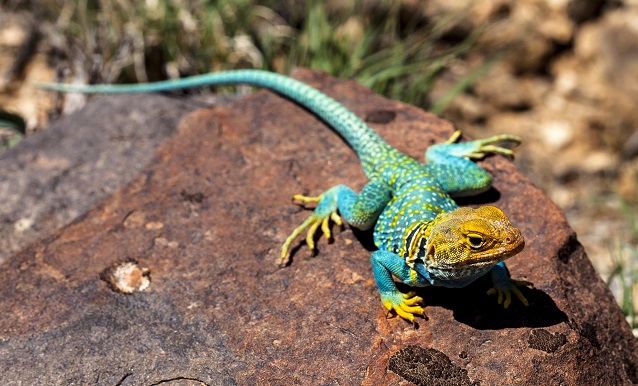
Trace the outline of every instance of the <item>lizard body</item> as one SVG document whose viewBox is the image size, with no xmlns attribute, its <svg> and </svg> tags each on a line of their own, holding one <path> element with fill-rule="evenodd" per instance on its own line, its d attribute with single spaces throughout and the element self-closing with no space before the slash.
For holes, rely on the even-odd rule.
<svg viewBox="0 0 638 386">
<path fill-rule="evenodd" d="M 494 286 L 488 293 L 498 293 L 498 303 L 509 307 L 512 292 L 526 306 L 527 301 L 518 288 L 532 283 L 511 279 L 503 261 L 521 251 L 524 245 L 523 237 L 500 210 L 489 205 L 475 209 L 458 207 L 452 197 L 476 194 L 489 189 L 492 176 L 472 161 L 490 154 L 514 155 L 511 150 L 497 145 L 502 142 L 519 143 L 518 137 L 505 135 L 456 144 L 461 132 L 456 132 L 446 143 L 430 146 L 426 153 L 427 164 L 423 164 L 393 148 L 364 122 L 334 99 L 303 83 L 285 76 L 258 70 L 241 70 L 207 74 L 183 79 L 137 85 L 95 85 L 83 86 L 56 84 L 38 84 L 39 88 L 67 92 L 115 93 L 148 92 L 230 84 L 249 84 L 270 89 L 307 108 L 336 130 L 356 152 L 369 181 L 359 194 L 344 185 L 332 187 L 317 197 L 295 196 L 296 200 L 318 204 L 314 211 L 301 226 L 295 229 L 283 244 L 279 264 L 284 267 L 289 261 L 289 246 L 305 230 L 307 245 L 313 250 L 315 235 L 319 228 L 326 237 L 331 237 L 329 224 L 330 220 L 341 226 L 341 215 L 351 225 L 363 230 L 374 228 L 374 242 L 379 249 L 373 252 L 371 258 L 373 271 L 382 302 L 387 309 L 412 322 L 415 315 L 424 315 L 424 309 L 419 305 L 423 300 L 413 292 L 405 294 L 397 289 L 393 276 L 412 287 L 435 285 L 450 287 L 463 287 L 487 273 L 491 274 Z"/>
</svg>

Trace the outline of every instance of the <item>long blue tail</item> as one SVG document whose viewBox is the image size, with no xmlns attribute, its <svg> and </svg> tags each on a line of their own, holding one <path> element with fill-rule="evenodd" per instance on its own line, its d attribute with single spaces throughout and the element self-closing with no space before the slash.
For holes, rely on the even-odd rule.
<svg viewBox="0 0 638 386">
<path fill-rule="evenodd" d="M 133 93 L 156 92 L 199 87 L 235 84 L 248 84 L 266 88 L 276 92 L 290 99 L 306 108 L 315 114 L 336 130 L 356 152 L 367 174 L 372 171 L 374 162 L 381 152 L 389 151 L 390 146 L 362 120 L 335 100 L 314 88 L 294 79 L 275 73 L 258 70 L 236 70 L 216 73 L 212 73 L 185 78 L 144 84 L 108 85 L 74 85 L 51 83 L 41 83 L 34 86 L 43 89 L 65 92 L 98 93 Z"/>
</svg>

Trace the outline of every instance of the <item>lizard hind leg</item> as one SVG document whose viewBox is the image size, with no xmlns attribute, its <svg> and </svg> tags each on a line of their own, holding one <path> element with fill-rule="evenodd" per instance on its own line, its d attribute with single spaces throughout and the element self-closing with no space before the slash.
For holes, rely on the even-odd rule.
<svg viewBox="0 0 638 386">
<path fill-rule="evenodd" d="M 459 197 L 475 195 L 484 192 L 490 188 L 492 180 L 490 174 L 472 161 L 483 158 L 491 154 L 498 154 L 512 158 L 515 153 L 506 146 L 514 147 L 520 143 L 520 138 L 510 135 L 499 135 L 477 140 L 465 142 L 457 142 L 461 135 L 461 131 L 456 131 L 447 142 L 430 146 L 425 153 L 429 172 L 434 175 L 447 193 L 453 197 Z"/>
<path fill-rule="evenodd" d="M 317 205 L 312 214 L 298 227 L 290 234 L 282 246 L 281 254 L 277 262 L 280 267 L 288 264 L 290 257 L 290 246 L 297 237 L 306 231 L 306 243 L 311 250 L 315 250 L 315 235 L 319 229 L 326 238 L 331 238 L 330 220 L 341 227 L 342 221 L 339 212 L 351 226 L 364 230 L 368 229 L 373 226 L 378 217 L 391 198 L 388 186 L 377 180 L 372 180 L 364 188 L 360 194 L 355 193 L 352 189 L 344 185 L 338 185 L 315 197 L 309 197 L 297 194 L 294 199 L 303 203 L 316 203 Z"/>
<path fill-rule="evenodd" d="M 426 159 L 432 163 L 436 163 L 443 157 L 460 157 L 474 160 L 483 158 L 491 154 L 499 154 L 509 158 L 514 158 L 514 152 L 509 148 L 514 147 L 521 143 L 521 139 L 517 136 L 504 134 L 505 135 L 497 135 L 486 138 L 459 143 L 457 142 L 461 135 L 461 131 L 457 130 L 446 142 L 436 145 L 431 146 L 426 153 Z M 509 146 L 503 146 L 504 144 Z"/>
<path fill-rule="evenodd" d="M 318 196 L 314 197 L 310 197 L 302 195 L 296 195 L 292 198 L 303 203 L 316 203 L 317 205 L 312 214 L 288 236 L 283 245 L 280 257 L 277 262 L 279 266 L 284 266 L 288 264 L 290 257 L 290 253 L 289 249 L 292 242 L 307 229 L 305 241 L 309 248 L 314 252 L 315 246 L 314 238 L 319 227 L 326 238 L 331 238 L 330 219 L 339 226 L 343 225 L 341 219 L 337 212 L 338 207 L 334 189 L 331 189 Z"/>
</svg>

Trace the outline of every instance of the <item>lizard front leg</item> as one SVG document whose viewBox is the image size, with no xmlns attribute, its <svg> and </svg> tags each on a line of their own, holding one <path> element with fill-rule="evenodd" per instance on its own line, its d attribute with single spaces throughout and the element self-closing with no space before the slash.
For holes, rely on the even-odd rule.
<svg viewBox="0 0 638 386">
<path fill-rule="evenodd" d="M 306 203 L 317 203 L 315 210 L 304 222 L 291 233 L 283 244 L 278 264 L 283 267 L 289 262 L 290 254 L 289 249 L 292 242 L 307 229 L 306 242 L 311 250 L 315 250 L 315 234 L 320 227 L 326 239 L 331 237 L 329 222 L 331 220 L 341 226 L 341 219 L 337 211 L 343 216 L 350 225 L 362 230 L 368 229 L 372 227 L 383 210 L 391 199 L 391 191 L 389 186 L 379 180 L 371 180 L 358 195 L 351 189 L 344 185 L 338 185 L 315 197 L 308 197 L 296 194 L 295 199 Z"/>
<path fill-rule="evenodd" d="M 412 292 L 404 293 L 398 290 L 393 279 L 393 275 L 406 284 L 412 286 L 421 287 L 432 284 L 428 280 L 406 264 L 405 259 L 392 252 L 384 250 L 377 250 L 371 254 L 371 261 L 376 283 L 381 297 L 381 301 L 388 311 L 393 311 L 401 317 L 413 323 L 414 321 L 414 315 L 425 315 L 424 309 L 418 305 L 423 299 Z"/>
<path fill-rule="evenodd" d="M 526 306 L 530 305 L 527 300 L 518 287 L 534 286 L 532 282 L 521 280 L 515 280 L 511 278 L 503 261 L 494 266 L 490 272 L 494 287 L 488 290 L 488 295 L 498 295 L 498 305 L 502 304 L 505 309 L 507 309 L 511 303 L 511 295 L 512 293 Z"/>
</svg>

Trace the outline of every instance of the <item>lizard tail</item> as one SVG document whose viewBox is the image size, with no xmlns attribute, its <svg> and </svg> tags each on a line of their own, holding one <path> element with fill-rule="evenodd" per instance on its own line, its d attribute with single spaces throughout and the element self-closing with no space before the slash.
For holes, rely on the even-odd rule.
<svg viewBox="0 0 638 386">
<path fill-rule="evenodd" d="M 157 92 L 206 86 L 215 86 L 233 84 L 248 84 L 266 88 L 276 92 L 290 99 L 311 111 L 337 131 L 356 152 L 366 172 L 372 172 L 373 161 L 390 149 L 389 145 L 363 121 L 337 101 L 316 89 L 297 80 L 275 73 L 259 70 L 236 70 L 216 73 L 211 73 L 179 79 L 142 84 L 110 85 L 73 85 L 53 83 L 36 83 L 35 87 L 47 90 L 66 92 L 95 93 L 132 93 Z"/>
</svg>

